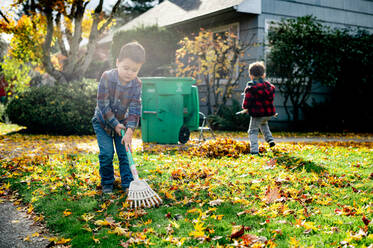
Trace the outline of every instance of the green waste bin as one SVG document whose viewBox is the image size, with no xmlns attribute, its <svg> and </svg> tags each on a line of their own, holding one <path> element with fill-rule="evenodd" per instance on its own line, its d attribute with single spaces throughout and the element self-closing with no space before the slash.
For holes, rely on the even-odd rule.
<svg viewBox="0 0 373 248">
<path fill-rule="evenodd" d="M 142 77 L 142 109 L 141 126 L 143 142 L 153 142 L 161 144 L 177 144 L 178 142 L 185 143 L 189 140 L 190 131 L 197 130 L 199 126 L 199 106 L 198 89 L 195 85 L 195 80 L 191 78 L 165 77 Z"/>
</svg>

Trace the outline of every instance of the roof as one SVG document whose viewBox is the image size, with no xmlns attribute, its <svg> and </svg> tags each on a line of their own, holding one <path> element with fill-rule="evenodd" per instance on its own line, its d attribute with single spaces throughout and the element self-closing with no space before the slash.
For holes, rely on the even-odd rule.
<svg viewBox="0 0 373 248">
<path fill-rule="evenodd" d="M 130 30 L 138 27 L 158 25 L 160 27 L 164 27 L 173 25 L 184 22 L 188 20 L 194 19 L 229 9 L 234 9 L 238 12 L 260 14 L 261 10 L 261 0 L 167 0 L 152 8 L 124 25 L 117 30 L 116 31 Z M 111 41 L 113 37 L 113 31 L 112 33 L 100 40 L 99 43 L 102 44 Z"/>
</svg>

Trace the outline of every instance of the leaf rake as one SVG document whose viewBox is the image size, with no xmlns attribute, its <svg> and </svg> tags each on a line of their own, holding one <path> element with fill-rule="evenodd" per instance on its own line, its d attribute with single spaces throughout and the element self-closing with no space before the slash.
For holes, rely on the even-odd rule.
<svg viewBox="0 0 373 248">
<path fill-rule="evenodd" d="M 129 162 L 130 169 L 134 179 L 130 184 L 126 201 L 129 204 L 130 208 L 152 207 L 160 205 L 162 202 L 162 200 L 156 192 L 152 190 L 152 189 L 145 180 L 139 179 L 138 173 L 130 150 L 128 150 L 127 155 Z M 121 130 L 122 137 L 125 133 L 124 130 Z"/>
</svg>

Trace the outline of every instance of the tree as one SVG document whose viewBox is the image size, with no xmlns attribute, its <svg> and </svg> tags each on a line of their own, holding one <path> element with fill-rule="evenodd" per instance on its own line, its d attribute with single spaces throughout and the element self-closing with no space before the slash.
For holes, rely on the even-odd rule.
<svg viewBox="0 0 373 248">
<path fill-rule="evenodd" d="M 335 75 L 335 60 L 330 56 L 328 56 L 328 51 L 331 47 L 327 36 L 329 29 L 320 24 L 313 16 L 307 16 L 294 19 L 284 20 L 271 28 L 268 35 L 270 50 L 268 57 L 267 68 L 267 74 L 277 83 L 277 87 L 284 97 L 283 103 L 290 122 L 291 115 L 287 106 L 289 100 L 293 108 L 293 121 L 298 123 L 300 110 L 305 107 L 311 92 L 312 87 L 315 82 L 319 82 L 323 84 L 335 84 L 336 80 Z"/>
<path fill-rule="evenodd" d="M 24 62 L 33 62 L 51 75 L 59 82 L 66 82 L 81 78 L 85 73 L 92 60 L 99 36 L 112 25 L 115 13 L 122 0 L 117 0 L 110 13 L 106 14 L 103 10 L 103 6 L 104 0 L 100 0 L 94 10 L 90 11 L 86 8 L 89 1 L 85 0 L 56 0 L 52 1 L 32 0 L 17 0 L 14 4 L 24 4 L 25 13 L 18 20 L 7 17 L 3 12 L 0 22 L 0 31 L 8 33 L 13 35 L 10 47 L 11 56 Z M 63 65 L 59 64 L 56 58 L 52 56 L 51 50 L 54 45 L 58 45 L 59 50 L 64 59 Z M 88 44 L 83 52 L 80 45 L 83 38 L 88 38 Z"/>
<path fill-rule="evenodd" d="M 157 2 L 156 0 L 125 0 L 119 7 L 117 12 L 115 16 L 116 20 L 116 26 L 120 27 L 121 26 L 135 18 L 145 12 L 152 8 Z"/>
<path fill-rule="evenodd" d="M 180 41 L 181 48 L 176 51 L 177 76 L 189 76 L 197 79 L 197 84 L 206 86 L 207 92 L 206 101 L 208 109 L 208 114 L 219 114 L 222 107 L 226 105 L 228 99 L 232 96 L 234 88 L 238 86 L 241 77 L 246 70 L 247 64 L 242 61 L 246 51 L 249 47 L 253 46 L 252 39 L 246 43 L 239 42 L 233 33 L 227 32 L 220 34 L 209 31 L 201 30 L 196 37 L 190 39 L 187 37 Z"/>
</svg>

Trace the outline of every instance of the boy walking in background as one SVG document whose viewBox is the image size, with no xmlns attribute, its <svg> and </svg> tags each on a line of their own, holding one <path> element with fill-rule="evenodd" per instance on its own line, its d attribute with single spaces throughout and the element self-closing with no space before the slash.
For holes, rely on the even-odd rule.
<svg viewBox="0 0 373 248">
<path fill-rule="evenodd" d="M 268 120 L 276 114 L 275 109 L 273 104 L 275 92 L 275 86 L 265 80 L 265 67 L 263 62 L 255 62 L 249 65 L 249 73 L 251 81 L 248 82 L 244 92 L 245 97 L 242 105 L 243 111 L 250 114 L 251 118 L 248 132 L 250 141 L 250 150 L 251 154 L 259 154 L 258 139 L 259 128 L 264 136 L 266 142 L 268 142 L 270 147 L 276 146 L 268 124 Z"/>
<path fill-rule="evenodd" d="M 129 166 L 126 150 L 131 149 L 132 137 L 134 130 L 137 126 L 141 113 L 141 81 L 137 76 L 139 71 L 145 60 L 145 51 L 142 45 L 136 42 L 132 42 L 123 46 L 116 61 L 116 68 L 103 73 L 99 83 L 97 97 L 97 104 L 92 122 L 94 130 L 95 131 L 100 152 L 99 156 L 101 184 L 104 193 L 112 193 L 113 189 L 114 177 L 113 159 L 114 153 L 114 144 L 118 156 L 121 179 L 121 187 L 126 192 L 130 183 L 133 179 Z M 121 136 L 121 129 L 125 130 L 125 137 Z"/>
</svg>

